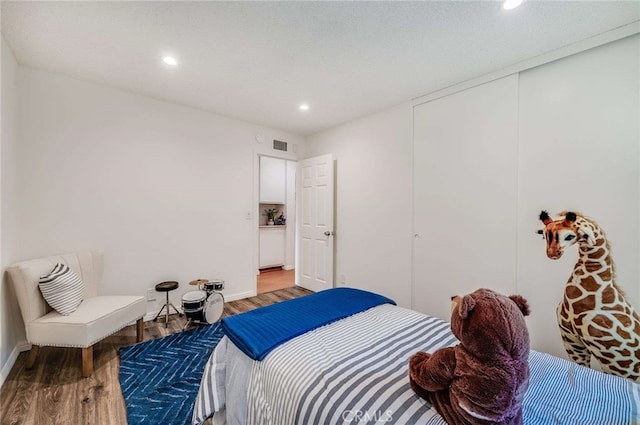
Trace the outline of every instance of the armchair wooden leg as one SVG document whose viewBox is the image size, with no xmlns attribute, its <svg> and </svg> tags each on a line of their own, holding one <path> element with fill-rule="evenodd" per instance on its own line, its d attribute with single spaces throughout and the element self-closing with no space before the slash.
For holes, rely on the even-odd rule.
<svg viewBox="0 0 640 425">
<path fill-rule="evenodd" d="M 136 325 L 136 330 L 137 342 L 142 342 L 144 338 L 144 325 L 143 318 L 141 318 L 137 320 Z"/>
<path fill-rule="evenodd" d="M 36 345 L 32 345 L 32 346 L 29 353 L 26 364 L 26 369 L 31 369 L 33 366 L 35 362 L 39 347 Z"/>
<path fill-rule="evenodd" d="M 82 377 L 88 377 L 92 375 L 93 369 L 93 346 L 91 346 L 86 348 L 82 348 Z"/>
</svg>

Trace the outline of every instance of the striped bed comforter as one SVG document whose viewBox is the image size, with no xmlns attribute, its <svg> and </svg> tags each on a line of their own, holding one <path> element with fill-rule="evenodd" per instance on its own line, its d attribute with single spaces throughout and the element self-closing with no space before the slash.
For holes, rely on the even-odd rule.
<svg viewBox="0 0 640 425">
<path fill-rule="evenodd" d="M 444 421 L 426 401 L 417 397 L 410 388 L 407 373 L 409 357 L 417 351 L 432 352 L 438 348 L 457 344 L 447 322 L 403 308 L 385 304 L 354 315 L 304 334 L 275 349 L 261 361 L 251 360 L 224 337 L 208 361 L 194 408 L 193 424 L 199 424 L 215 413 L 213 425 L 266 424 L 278 425 L 295 424 L 371 424 L 376 423 L 445 425 Z M 524 401 L 524 423 L 530 425 L 572 424 L 627 425 L 640 424 L 640 387 L 628 380 L 600 373 L 549 355 L 532 351 L 530 358 L 530 386 Z"/>
</svg>

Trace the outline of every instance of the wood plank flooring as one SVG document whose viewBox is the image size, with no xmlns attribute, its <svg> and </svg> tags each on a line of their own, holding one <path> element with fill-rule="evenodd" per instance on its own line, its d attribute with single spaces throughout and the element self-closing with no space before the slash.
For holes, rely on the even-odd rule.
<svg viewBox="0 0 640 425">
<path fill-rule="evenodd" d="M 136 343 L 136 332 L 134 324 L 105 339 L 94 346 L 94 372 L 90 378 L 81 378 L 81 350 L 71 348 L 43 347 L 39 350 L 34 367 L 29 370 L 25 369 L 28 352 L 21 353 L 0 390 L 0 417 L 2 425 L 47 425 L 51 424 L 70 425 L 122 425 L 127 423 L 125 406 L 118 379 L 119 367 L 118 348 Z M 239 313 L 285 300 L 299 297 L 312 292 L 299 287 L 293 287 L 282 290 L 261 294 L 255 297 L 225 303 L 224 316 Z M 144 322 L 144 340 L 146 341 L 179 332 L 186 322 L 185 318 L 172 315 L 166 330 L 163 320 Z"/>
<path fill-rule="evenodd" d="M 278 268 L 266 269 L 261 270 L 257 280 L 257 294 L 274 291 L 295 286 L 295 270 L 284 270 L 279 267 Z"/>
</svg>

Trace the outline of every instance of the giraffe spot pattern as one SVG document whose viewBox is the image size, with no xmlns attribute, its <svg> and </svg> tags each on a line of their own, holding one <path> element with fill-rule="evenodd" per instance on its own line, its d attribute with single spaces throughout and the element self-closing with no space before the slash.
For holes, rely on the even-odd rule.
<svg viewBox="0 0 640 425">
<path fill-rule="evenodd" d="M 565 291 L 565 295 L 568 299 L 572 300 L 577 299 L 582 295 L 582 291 L 578 288 L 572 285 L 567 287 Z"/>
<path fill-rule="evenodd" d="M 602 328 L 609 329 L 613 328 L 614 323 L 612 319 L 606 316 L 602 315 L 598 315 L 593 318 L 593 322 Z"/>
<path fill-rule="evenodd" d="M 626 370 L 619 368 L 613 365 L 612 365 L 608 368 L 613 371 L 618 372 L 618 374 L 622 374 L 620 375 L 626 374 Z"/>
<path fill-rule="evenodd" d="M 590 292 L 594 292 L 600 289 L 601 285 L 597 282 L 595 278 L 591 276 L 588 276 L 581 280 L 581 285 L 586 291 Z"/>
<path fill-rule="evenodd" d="M 611 304 L 615 302 L 617 297 L 616 298 L 616 293 L 615 289 L 611 286 L 607 286 L 602 292 L 602 303 L 607 304 Z"/>
<path fill-rule="evenodd" d="M 628 316 L 630 315 L 626 315 L 618 313 L 614 313 L 613 315 L 617 321 L 618 320 L 624 327 L 629 327 L 632 323 L 631 317 Z M 635 330 L 637 331 L 640 330 L 640 324 L 635 326 L 639 328 Z"/>
<path fill-rule="evenodd" d="M 626 340 L 631 338 L 631 334 L 628 332 L 624 331 L 624 330 L 619 328 L 617 332 L 622 338 Z"/>
<path fill-rule="evenodd" d="M 578 315 L 587 311 L 590 311 L 594 309 L 596 305 L 596 299 L 595 295 L 589 295 L 584 297 L 580 300 L 574 303 L 573 308 L 574 314 Z"/>
<path fill-rule="evenodd" d="M 597 262 L 592 262 L 585 264 L 584 269 L 587 272 L 584 274 L 590 275 L 594 275 L 598 272 L 602 270 L 603 265 L 599 261 Z"/>
<path fill-rule="evenodd" d="M 621 342 L 615 339 L 606 340 L 602 339 L 599 342 L 601 346 L 602 346 L 606 349 L 611 349 L 616 347 L 620 347 L 622 344 Z M 595 337 L 601 336 L 603 335 L 597 335 L 596 333 Z M 615 358 L 615 353 L 614 356 Z"/>
<path fill-rule="evenodd" d="M 617 364 L 625 369 L 629 368 L 631 366 L 632 362 L 631 360 L 621 360 L 617 362 Z"/>
<path fill-rule="evenodd" d="M 601 356 L 606 358 L 605 359 L 601 359 L 601 361 L 606 360 L 608 364 L 610 361 L 606 359 L 607 358 L 611 359 L 615 358 L 615 354 L 610 352 L 605 352 L 601 353 Z"/>
</svg>

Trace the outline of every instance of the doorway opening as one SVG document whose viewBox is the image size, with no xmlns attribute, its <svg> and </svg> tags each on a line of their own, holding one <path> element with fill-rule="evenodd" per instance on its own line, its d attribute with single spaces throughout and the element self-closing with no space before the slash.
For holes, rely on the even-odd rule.
<svg viewBox="0 0 640 425">
<path fill-rule="evenodd" d="M 296 286 L 295 277 L 296 253 L 295 245 L 296 219 L 296 202 L 295 204 L 297 162 L 293 160 L 263 155 L 258 154 L 258 160 L 258 236 L 256 293 L 260 294 Z"/>
</svg>

